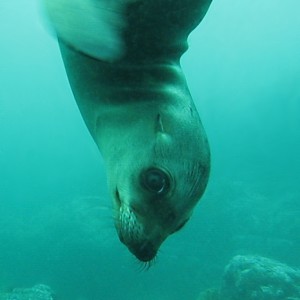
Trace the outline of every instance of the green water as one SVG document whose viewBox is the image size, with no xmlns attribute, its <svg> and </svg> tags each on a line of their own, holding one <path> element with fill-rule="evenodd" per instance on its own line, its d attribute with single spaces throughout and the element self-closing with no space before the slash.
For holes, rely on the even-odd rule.
<svg viewBox="0 0 300 300">
<path fill-rule="evenodd" d="M 190 89 L 209 137 L 212 154 L 212 172 L 208 188 L 190 221 L 183 230 L 167 240 L 161 249 L 155 264 L 148 272 L 140 271 L 142 267 L 119 241 L 113 227 L 103 162 L 83 122 L 70 90 L 55 39 L 45 30 L 36 1 L 5 0 L 0 3 L 0 261 L 0 288 L 29 287 L 37 283 L 49 284 L 63 300 L 133 299 L 153 300 L 196 300 L 202 290 L 220 285 L 225 264 L 236 254 L 255 254 L 275 259 L 295 267 L 300 267 L 300 56 L 300 3 L 296 0 L 264 0 L 258 1 L 242 0 L 214 1 L 205 19 L 190 37 L 190 48 L 182 60 Z"/>
</svg>

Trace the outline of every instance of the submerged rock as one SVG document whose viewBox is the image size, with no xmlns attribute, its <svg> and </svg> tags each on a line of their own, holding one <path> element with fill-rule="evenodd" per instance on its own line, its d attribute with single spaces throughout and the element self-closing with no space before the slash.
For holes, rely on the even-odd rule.
<svg viewBox="0 0 300 300">
<path fill-rule="evenodd" d="M 208 289 L 201 293 L 197 299 L 198 300 L 222 300 L 220 299 L 219 290 L 215 288 L 210 288 L 212 289 Z M 225 300 L 224 298 L 223 300 Z"/>
<path fill-rule="evenodd" d="M 222 287 L 220 291 L 220 299 L 233 300 L 300 300 L 300 271 L 278 262 L 267 258 L 256 256 L 235 256 L 226 267 L 225 270 Z"/>
<path fill-rule="evenodd" d="M 47 286 L 42 284 L 38 284 L 31 288 L 16 288 L 9 292 L 4 293 L 0 293 L 0 300 L 53 300 L 55 299 L 53 293 L 53 291 Z"/>
</svg>

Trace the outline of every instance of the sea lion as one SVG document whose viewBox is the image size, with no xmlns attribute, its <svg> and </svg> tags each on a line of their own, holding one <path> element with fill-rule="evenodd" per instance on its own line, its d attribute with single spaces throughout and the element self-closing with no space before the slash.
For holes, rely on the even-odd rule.
<svg viewBox="0 0 300 300">
<path fill-rule="evenodd" d="M 189 219 L 196 204 L 204 192 L 208 181 L 210 166 L 210 153 L 207 138 L 189 91 L 180 64 L 180 57 L 187 49 L 187 36 L 201 22 L 212 0 L 45 0 L 49 17 L 57 34 L 63 59 L 72 90 L 83 118 L 104 159 L 107 171 L 109 190 L 113 201 L 115 224 L 120 239 L 139 260 L 145 262 L 152 261 L 163 241 L 171 234 L 179 230 Z"/>
</svg>

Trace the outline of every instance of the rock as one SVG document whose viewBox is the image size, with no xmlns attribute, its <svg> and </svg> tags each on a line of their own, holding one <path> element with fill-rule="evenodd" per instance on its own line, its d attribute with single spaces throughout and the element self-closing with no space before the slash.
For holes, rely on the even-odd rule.
<svg viewBox="0 0 300 300">
<path fill-rule="evenodd" d="M 4 293 L 0 293 L 0 300 L 55 300 L 54 295 L 52 290 L 47 286 L 42 284 L 38 284 L 31 288 L 16 288 L 9 292 Z"/>
<path fill-rule="evenodd" d="M 219 294 L 219 290 L 215 288 L 211 288 L 209 289 L 208 289 L 201 293 L 197 299 L 198 300 L 221 300 Z"/>
<path fill-rule="evenodd" d="M 222 286 L 220 290 L 220 299 L 229 300 L 300 300 L 300 271 L 278 262 L 267 258 L 256 256 L 235 256 L 226 267 L 224 273 Z"/>
</svg>

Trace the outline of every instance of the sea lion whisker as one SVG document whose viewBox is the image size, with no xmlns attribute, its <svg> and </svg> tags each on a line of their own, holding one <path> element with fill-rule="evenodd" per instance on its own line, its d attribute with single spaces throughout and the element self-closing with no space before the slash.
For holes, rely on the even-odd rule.
<svg viewBox="0 0 300 300">
<path fill-rule="evenodd" d="M 140 272 L 149 271 L 149 269 L 153 266 L 154 262 L 152 262 L 152 260 L 144 262 L 145 261 L 141 261 L 137 259 L 137 261 L 139 265 L 139 269 L 138 269 Z"/>
</svg>

